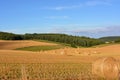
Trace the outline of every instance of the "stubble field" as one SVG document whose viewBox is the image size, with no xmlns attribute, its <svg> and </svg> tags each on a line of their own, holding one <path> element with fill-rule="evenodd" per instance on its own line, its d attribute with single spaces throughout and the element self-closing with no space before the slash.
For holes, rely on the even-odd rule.
<svg viewBox="0 0 120 80">
<path fill-rule="evenodd" d="M 33 51 L 15 50 L 13 49 L 26 47 L 33 46 L 60 46 L 57 44 L 50 43 L 31 41 L 0 41 L 0 80 L 94 80 L 103 79 L 99 77 L 99 78 L 91 74 L 91 63 L 95 61 L 97 59 L 101 57 L 111 56 L 119 60 L 120 58 L 120 44 L 111 45 L 107 46 L 90 48 L 69 48 L 71 47 L 57 49 L 53 50 L 45 51 L 41 51 L 39 50 Z"/>
</svg>

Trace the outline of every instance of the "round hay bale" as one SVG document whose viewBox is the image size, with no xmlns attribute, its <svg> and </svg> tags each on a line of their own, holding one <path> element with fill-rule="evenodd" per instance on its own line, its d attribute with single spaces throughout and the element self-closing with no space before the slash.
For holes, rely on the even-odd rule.
<svg viewBox="0 0 120 80">
<path fill-rule="evenodd" d="M 119 64 L 117 60 L 111 57 L 105 57 L 107 58 L 102 58 L 95 61 L 92 65 L 92 73 L 100 77 L 102 77 L 109 80 L 112 79 L 118 79 L 120 74 Z"/>
</svg>

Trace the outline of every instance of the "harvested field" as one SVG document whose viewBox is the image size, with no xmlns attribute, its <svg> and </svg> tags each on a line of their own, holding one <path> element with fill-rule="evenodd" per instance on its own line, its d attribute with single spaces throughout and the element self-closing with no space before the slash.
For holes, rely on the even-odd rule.
<svg viewBox="0 0 120 80">
<path fill-rule="evenodd" d="M 34 52 L 28 51 L 12 50 L 0 50 L 0 63 L 8 63 L 6 62 L 11 63 L 82 63 L 80 62 L 85 63 L 91 63 L 96 59 L 100 57 L 104 57 L 111 56 L 117 59 L 120 59 L 120 51 L 119 47 L 120 45 L 111 45 L 114 47 L 109 46 L 98 48 L 76 48 L 78 49 L 74 48 L 67 48 L 54 50 L 46 51 L 38 51 Z M 109 49 L 110 48 L 112 49 Z"/>
<path fill-rule="evenodd" d="M 33 51 L 35 52 L 30 51 L 12 50 L 18 48 L 40 45 L 44 45 L 42 46 L 48 45 L 53 46 L 51 45 L 57 46 L 57 44 L 47 43 L 43 42 L 29 41 L 20 41 L 11 42 L 13 41 L 1 41 L 0 52 L 0 79 L 3 80 L 7 79 L 8 80 L 14 79 L 17 80 L 21 79 L 26 80 L 34 80 L 32 79 L 39 80 L 61 80 L 101 80 L 106 80 L 99 77 L 95 76 L 91 74 L 92 70 L 91 69 L 91 63 L 95 61 L 97 59 L 103 57 L 109 57 L 107 56 L 113 57 L 118 60 L 120 60 L 120 44 L 111 45 L 102 47 L 90 48 L 65 48 L 53 50 L 45 51 Z M 7 45 L 8 44 L 10 45 Z"/>
<path fill-rule="evenodd" d="M 95 76 L 91 74 L 91 64 L 82 64 L 84 63 L 78 64 L 67 63 L 57 64 L 59 63 L 55 64 L 47 64 L 43 63 L 45 64 L 0 64 L 0 79 L 3 80 L 14 80 L 12 79 L 17 80 L 92 80 L 90 79 L 94 80 L 98 80 L 100 79 L 104 80 L 102 78 L 98 77 Z"/>
<path fill-rule="evenodd" d="M 81 56 L 71 56 L 56 54 L 47 52 L 49 51 L 41 52 L 37 52 L 23 51 L 8 50 L 0 50 L 0 63 L 82 63 L 80 62 L 88 63 L 93 62 L 91 61 L 95 59 L 91 57 Z M 90 61 L 85 61 L 88 60 Z"/>
<path fill-rule="evenodd" d="M 118 59 L 120 58 L 120 44 L 111 45 L 102 47 L 90 48 L 66 48 L 54 50 L 44 51 L 33 51 L 35 52 L 29 51 L 13 50 L 9 50 L 12 49 L 20 48 L 27 46 L 25 47 L 40 45 L 47 46 L 45 45 L 52 46 L 57 46 L 58 44 L 42 42 L 38 42 L 29 40 L 19 41 L 2 41 L 1 39 L 0 43 L 1 47 L 0 45 L 0 63 L 24 63 L 22 62 L 27 63 L 82 63 L 80 62 L 85 63 L 90 63 L 94 61 L 96 59 L 100 57 L 110 56 L 114 57 Z"/>
<path fill-rule="evenodd" d="M 54 43 L 40 42 L 29 40 L 22 40 L 10 41 L 0 40 L 0 49 L 9 50 L 13 49 L 26 47 L 31 46 L 50 46 L 59 45 Z"/>
</svg>

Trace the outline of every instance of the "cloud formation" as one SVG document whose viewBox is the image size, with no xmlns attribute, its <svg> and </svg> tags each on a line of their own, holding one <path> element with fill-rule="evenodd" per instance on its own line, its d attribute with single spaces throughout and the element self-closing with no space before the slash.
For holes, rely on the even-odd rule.
<svg viewBox="0 0 120 80">
<path fill-rule="evenodd" d="M 76 4 L 78 5 L 65 6 L 59 6 L 51 7 L 47 7 L 44 9 L 56 10 L 60 10 L 73 9 L 85 7 L 95 6 L 99 5 L 97 6 L 102 5 L 108 5 L 106 6 L 111 5 L 111 0 L 89 0 L 87 1 L 82 3 Z"/>
<path fill-rule="evenodd" d="M 79 29 L 81 28 L 77 29 L 75 28 L 71 30 L 71 29 L 64 28 L 60 29 L 62 28 L 55 28 L 53 31 L 56 33 L 64 33 L 74 35 L 81 36 L 85 36 L 97 38 L 105 36 L 120 36 L 120 26 L 108 26 L 106 27 L 102 28 L 104 27 L 100 28 L 93 29 L 95 28 L 87 29 Z"/>
<path fill-rule="evenodd" d="M 73 34 L 86 36 L 93 37 L 97 37 L 110 36 L 120 36 L 120 32 L 119 34 L 120 30 L 120 26 L 110 26 L 108 27 L 96 29 L 86 30 L 77 31 L 79 32 L 74 31 L 72 32 Z"/>
</svg>

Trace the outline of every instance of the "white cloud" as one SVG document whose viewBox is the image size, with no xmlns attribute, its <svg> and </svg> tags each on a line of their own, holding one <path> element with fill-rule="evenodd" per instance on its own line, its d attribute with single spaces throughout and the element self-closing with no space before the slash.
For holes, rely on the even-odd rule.
<svg viewBox="0 0 120 80">
<path fill-rule="evenodd" d="M 110 36 L 120 36 L 120 26 L 119 25 L 117 26 L 107 26 L 95 27 L 97 28 L 92 27 L 88 29 L 88 28 L 86 25 L 87 28 L 80 28 L 82 27 L 77 28 L 79 27 L 75 28 L 77 27 L 72 28 L 66 27 L 62 28 L 64 27 L 57 27 L 52 30 L 53 32 L 58 33 L 63 33 L 75 35 L 83 36 L 94 37 L 99 38 L 97 37 Z M 79 26 L 78 24 L 77 26 Z"/>
<path fill-rule="evenodd" d="M 58 6 L 49 8 L 49 9 L 56 10 L 60 10 L 69 9 L 73 9 L 82 7 L 82 5 L 80 3 L 79 5 L 75 5 L 67 6 Z"/>
<path fill-rule="evenodd" d="M 85 7 L 94 6 L 106 5 L 108 5 L 106 6 L 111 5 L 111 0 L 88 0 L 88 1 L 81 3 L 75 4 L 77 5 L 66 6 L 62 6 L 48 7 L 44 8 L 47 9 L 56 10 L 60 10 L 73 9 Z"/>
</svg>

